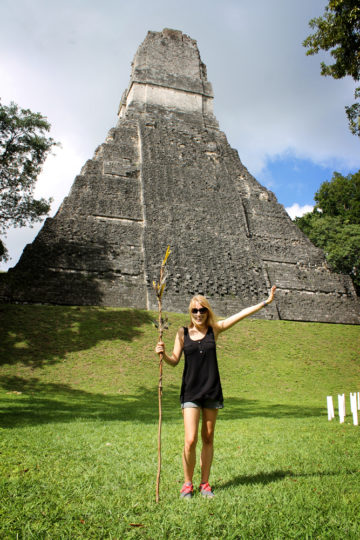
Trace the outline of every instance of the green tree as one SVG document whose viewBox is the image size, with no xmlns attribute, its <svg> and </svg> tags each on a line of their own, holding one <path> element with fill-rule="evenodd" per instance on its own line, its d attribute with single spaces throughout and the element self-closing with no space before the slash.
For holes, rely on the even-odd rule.
<svg viewBox="0 0 360 540">
<path fill-rule="evenodd" d="M 316 204 L 313 211 L 295 219 L 294 221 L 316 246 L 323 249 L 329 266 L 333 271 L 349 275 L 352 279 L 358 295 L 360 295 L 360 171 L 354 174 L 345 177 L 335 171 L 330 182 L 323 182 L 314 197 Z"/>
<path fill-rule="evenodd" d="M 14 102 L 5 107 L 0 101 L 0 235 L 4 236 L 10 226 L 22 227 L 39 221 L 49 212 L 52 199 L 34 199 L 34 190 L 36 181 L 48 154 L 57 143 L 45 134 L 50 131 L 50 125 L 45 117 L 38 113 L 34 113 L 27 109 L 20 109 Z M 0 260 L 8 260 L 7 251 L 4 242 L 0 238 Z"/>
<path fill-rule="evenodd" d="M 323 182 L 314 197 L 316 204 L 316 209 L 320 210 L 325 215 L 334 217 L 338 216 L 342 218 L 343 223 L 360 224 L 360 171 L 354 174 L 350 174 L 345 177 L 335 171 L 330 182 Z"/>
<path fill-rule="evenodd" d="M 329 65 L 321 61 L 321 75 L 328 76 L 339 79 L 350 75 L 357 83 L 360 79 L 360 7 L 359 0 L 329 0 L 323 16 L 311 19 L 309 25 L 315 32 L 304 40 L 303 44 L 307 49 L 306 55 L 318 54 L 320 50 L 329 51 L 335 62 Z M 345 107 L 350 129 L 353 134 L 360 136 L 360 102 L 356 102 L 350 106 Z M 356 87 L 354 94 L 355 99 L 360 98 L 360 87 Z"/>
</svg>

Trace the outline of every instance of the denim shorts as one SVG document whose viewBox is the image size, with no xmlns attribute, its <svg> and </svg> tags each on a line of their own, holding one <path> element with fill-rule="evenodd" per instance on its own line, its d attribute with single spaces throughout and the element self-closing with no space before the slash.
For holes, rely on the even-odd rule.
<svg viewBox="0 0 360 540">
<path fill-rule="evenodd" d="M 221 409 L 224 407 L 223 403 L 217 400 L 207 399 L 201 399 L 199 400 L 189 401 L 182 403 L 181 404 L 181 408 L 198 408 L 217 409 Z"/>
</svg>

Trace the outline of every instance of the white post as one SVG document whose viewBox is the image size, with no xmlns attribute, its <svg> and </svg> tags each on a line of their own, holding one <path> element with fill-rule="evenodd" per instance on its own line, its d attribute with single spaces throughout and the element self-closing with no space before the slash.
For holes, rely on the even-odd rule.
<svg viewBox="0 0 360 540">
<path fill-rule="evenodd" d="M 356 401 L 355 402 L 354 404 L 354 398 L 356 399 L 356 394 L 354 394 L 350 392 L 350 407 L 352 414 L 354 410 L 354 408 L 357 408 Z"/>
<path fill-rule="evenodd" d="M 345 394 L 341 394 L 343 395 L 338 395 L 338 403 L 339 419 L 340 423 L 343 423 L 345 418 Z"/>
<path fill-rule="evenodd" d="M 332 396 L 327 396 L 327 402 L 328 420 L 330 421 L 334 418 L 335 418 L 334 412 L 333 401 Z"/>
<path fill-rule="evenodd" d="M 357 395 L 357 407 L 359 411 L 360 409 L 360 392 L 358 392 Z"/>
<path fill-rule="evenodd" d="M 351 412 L 352 412 L 353 416 L 353 423 L 354 425 L 358 425 L 358 421 L 357 404 L 357 394 L 355 393 L 350 393 Z"/>
</svg>

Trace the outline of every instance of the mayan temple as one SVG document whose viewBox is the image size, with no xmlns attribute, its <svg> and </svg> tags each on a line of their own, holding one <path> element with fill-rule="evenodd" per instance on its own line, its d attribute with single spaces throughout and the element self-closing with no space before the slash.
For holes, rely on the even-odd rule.
<svg viewBox="0 0 360 540">
<path fill-rule="evenodd" d="M 161 32 L 149 32 L 135 55 L 129 84 L 120 101 L 117 126 L 110 130 L 104 143 L 96 149 L 93 158 L 86 162 L 54 218 L 48 219 L 32 244 L 26 247 L 18 264 L 8 274 L 1 294 L 5 301 L 53 303 L 57 304 L 118 306 L 148 309 L 157 308 L 151 281 L 158 278 L 159 266 L 169 244 L 172 250 L 168 263 L 167 291 L 164 297 L 164 310 L 184 312 L 192 295 L 202 293 L 209 297 L 218 315 L 226 315 L 258 302 L 266 297 L 271 284 L 278 285 L 276 301 L 258 314 L 261 318 L 332 322 L 360 324 L 359 300 L 349 277 L 329 272 L 323 252 L 315 247 L 293 223 L 272 192 L 261 186 L 240 161 L 237 151 L 231 148 L 213 113 L 213 92 L 195 40 L 177 30 L 165 29 Z"/>
</svg>

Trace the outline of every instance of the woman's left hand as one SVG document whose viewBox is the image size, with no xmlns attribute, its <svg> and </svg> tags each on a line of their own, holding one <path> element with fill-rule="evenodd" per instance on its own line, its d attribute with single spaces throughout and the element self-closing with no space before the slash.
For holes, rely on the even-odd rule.
<svg viewBox="0 0 360 540">
<path fill-rule="evenodd" d="M 273 285 L 270 292 L 269 296 L 266 302 L 268 304 L 269 304 L 273 301 L 275 293 L 276 287 L 277 286 Z"/>
</svg>

